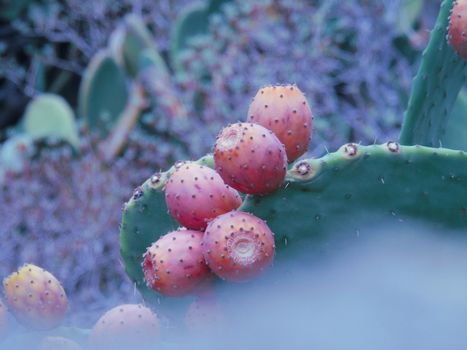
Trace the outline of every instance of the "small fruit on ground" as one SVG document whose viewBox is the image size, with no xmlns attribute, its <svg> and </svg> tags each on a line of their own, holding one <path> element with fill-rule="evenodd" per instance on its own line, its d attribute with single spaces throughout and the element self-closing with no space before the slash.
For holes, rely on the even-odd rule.
<svg viewBox="0 0 467 350">
<path fill-rule="evenodd" d="M 287 159 L 284 146 L 278 139 L 273 132 L 260 125 L 251 123 L 236 123 L 228 126 L 222 130 L 217 138 L 214 148 L 214 158 L 216 170 L 227 184 L 242 192 L 250 194 L 263 195 L 270 193 L 280 187 L 284 180 L 287 168 Z"/>
<path fill-rule="evenodd" d="M 182 225 L 190 229 L 201 230 L 205 229 L 209 220 L 219 215 L 238 208 L 241 204 L 241 198 L 236 190 L 225 184 L 222 179 L 216 171 L 208 167 L 197 164 L 193 162 L 185 162 L 176 167 L 176 169 L 167 182 L 165 188 L 165 197 L 168 209 L 171 215 Z"/>
<path fill-rule="evenodd" d="M 96 323 L 91 331 L 89 342 L 93 349 L 134 349 L 140 346 L 145 346 L 153 345 L 159 339 L 160 323 L 158 317 L 148 308 L 139 304 L 124 304 L 111 309 L 104 314 Z"/>
<path fill-rule="evenodd" d="M 37 266 L 30 264 L 26 264 L 17 271 L 8 276 L 3 282 L 4 292 L 9 309 L 20 323 L 33 329 L 40 330 L 47 330 L 57 327 L 62 321 L 67 310 L 68 302 L 65 292 L 59 281 L 49 272 Z"/>
<path fill-rule="evenodd" d="M 467 0 L 458 0 L 453 2 L 454 3 L 450 17 L 450 20 L 448 28 L 448 39 L 450 44 L 459 56 L 465 60 L 467 60 Z"/>
<path fill-rule="evenodd" d="M 171 296 L 180 296 L 192 293 L 210 279 L 211 273 L 203 257 L 202 244 L 203 232 L 191 230 L 180 229 L 170 232 L 163 236 L 149 247 L 144 257 L 143 267 L 145 280 L 148 286 L 154 290 L 164 295 Z"/>
<path fill-rule="evenodd" d="M 72 340 L 62 337 L 60 337 L 48 336 L 41 341 L 39 348 L 39 350 L 81 350 L 82 348 L 79 344 Z"/>
<path fill-rule="evenodd" d="M 275 252 L 274 235 L 264 221 L 254 215 L 244 212 L 238 211 L 234 211 L 222 215 L 210 222 L 206 230 L 203 242 L 204 255 L 208 265 L 215 274 L 224 279 L 230 281 L 245 281 L 257 276 L 272 264 Z"/>
<path fill-rule="evenodd" d="M 253 123 L 259 124 L 271 130 L 285 146 L 288 162 L 292 162 L 307 151 L 310 142 L 313 125 L 313 116 L 309 105 L 302 91 L 295 85 L 277 85 L 262 87 L 257 93 L 249 107 L 247 121 Z"/>
</svg>

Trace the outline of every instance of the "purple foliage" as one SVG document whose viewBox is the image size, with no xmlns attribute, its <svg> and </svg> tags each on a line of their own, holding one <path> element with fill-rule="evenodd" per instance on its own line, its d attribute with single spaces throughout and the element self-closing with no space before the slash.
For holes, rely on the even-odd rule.
<svg viewBox="0 0 467 350">
<path fill-rule="evenodd" d="M 2 238 L 2 254 L 0 254 L 0 276 L 6 276 L 24 263 L 31 262 L 49 270 L 62 282 L 70 298 L 73 312 L 82 310 L 83 305 L 95 305 L 101 307 L 117 300 L 127 300 L 133 291 L 133 287 L 125 275 L 119 256 L 118 234 L 122 206 L 131 194 L 132 189 L 149 176 L 162 160 L 152 157 L 157 162 L 149 162 L 150 154 L 157 154 L 155 147 L 144 143 L 130 146 L 125 155 L 109 167 L 103 164 L 91 147 L 90 140 L 85 139 L 81 158 L 75 158 L 68 149 L 61 148 L 43 151 L 38 159 L 32 161 L 20 175 L 9 175 L 0 194 L 0 234 Z M 145 147 L 146 159 L 139 157 L 141 147 Z"/>
<path fill-rule="evenodd" d="M 393 45 L 393 41 L 399 34 L 395 27 L 399 14 L 399 2 L 365 1 L 344 1 L 267 0 L 252 2 L 237 1 L 224 7 L 225 17 L 218 16 L 211 21 L 210 36 L 197 38 L 189 53 L 184 55 L 185 69 L 179 80 L 185 88 L 185 97 L 188 101 L 201 91 L 205 98 L 205 106 L 200 116 L 215 133 L 226 123 L 245 119 L 249 102 L 259 87 L 273 83 L 296 83 L 307 95 L 316 116 L 316 131 L 312 146 L 312 153 L 323 153 L 323 146 L 334 149 L 344 142 L 351 141 L 373 142 L 396 138 L 405 106 L 405 101 L 413 74 L 413 69 L 408 61 Z M 195 84 L 194 77 L 203 76 L 208 71 L 211 79 Z"/>
</svg>

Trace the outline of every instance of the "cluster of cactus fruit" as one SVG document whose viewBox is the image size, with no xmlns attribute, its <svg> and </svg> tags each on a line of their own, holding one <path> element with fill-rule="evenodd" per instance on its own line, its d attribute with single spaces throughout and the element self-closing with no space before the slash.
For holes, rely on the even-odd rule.
<svg viewBox="0 0 467 350">
<path fill-rule="evenodd" d="M 124 209 L 120 238 L 122 256 L 127 272 L 148 302 L 173 306 L 170 301 L 162 303 L 161 295 L 182 295 L 193 292 L 194 282 L 190 273 L 183 273 L 186 247 L 194 247 L 195 236 L 198 244 L 191 259 L 198 263 L 199 281 L 206 279 L 208 274 L 203 267 L 206 263 L 213 273 L 226 280 L 247 280 L 269 265 L 275 253 L 276 261 L 284 258 L 283 250 L 298 241 L 318 244 L 339 236 L 340 241 L 347 241 L 371 231 L 371 224 L 379 221 L 412 223 L 418 220 L 432 221 L 447 227 L 465 228 L 465 186 L 467 165 L 463 151 L 425 147 L 439 144 L 447 127 L 455 99 L 461 88 L 459 81 L 465 81 L 465 63 L 457 54 L 462 55 L 459 43 L 465 36 L 462 26 L 465 9 L 463 1 L 445 1 L 442 5 L 437 24 L 423 58 L 419 73 L 415 81 L 399 142 L 390 141 L 382 145 L 364 146 L 352 143 L 342 146 L 338 151 L 317 159 L 297 159 L 307 150 L 313 125 L 313 118 L 305 98 L 296 86 L 270 86 L 259 89 L 250 106 L 246 122 L 229 125 L 220 132 L 212 153 L 194 162 L 178 163 L 166 172 L 155 174 L 136 190 Z M 255 241 L 256 229 L 275 240 Z M 451 72 L 446 62 L 452 62 L 460 67 L 462 74 Z M 245 194 L 240 205 L 232 188 Z M 428 75 L 427 67 L 442 72 L 436 75 Z M 219 204 L 218 187 L 224 192 L 223 202 Z M 262 228 L 246 224 L 250 219 Z M 170 253 L 174 251 L 182 251 L 184 256 Z M 187 229 L 176 230 L 179 224 Z"/>
<path fill-rule="evenodd" d="M 183 299 L 162 297 L 198 296 L 187 309 L 185 320 L 187 328 L 194 329 L 202 322 L 223 322 L 215 303 L 205 296 L 213 293 L 215 275 L 226 281 L 243 282 L 253 279 L 272 265 L 286 259 L 285 250 L 295 242 L 328 242 L 331 236 L 347 242 L 372 231 L 372 224 L 382 221 L 387 222 L 410 223 L 421 219 L 445 227 L 465 229 L 467 225 L 467 154 L 460 150 L 431 147 L 444 133 L 454 101 L 466 77 L 465 48 L 467 44 L 467 0 L 446 0 L 442 6 L 437 25 L 425 54 L 404 121 L 400 142 L 390 141 L 381 145 L 364 146 L 352 143 L 342 146 L 338 151 L 317 159 L 299 159 L 308 149 L 314 122 L 310 106 L 296 85 L 278 85 L 261 88 L 251 102 L 246 121 L 227 126 L 220 132 L 213 148 L 213 153 L 195 161 L 178 162 L 166 172 L 157 172 L 136 189 L 124 208 L 120 234 L 120 249 L 127 273 L 150 306 L 163 310 L 165 306 L 172 307 Z M 68 307 L 68 300 L 64 289 L 52 274 L 32 264 L 27 264 L 3 280 L 5 304 L 0 301 L 0 340 L 9 332 L 10 324 L 7 308 L 23 326 L 41 331 L 53 329 L 62 323 Z M 131 347 L 137 342 L 150 347 L 160 338 L 162 321 L 148 306 L 126 304 L 118 306 L 104 314 L 85 338 L 91 348 Z M 48 334 L 40 339 L 41 349 L 81 349 L 80 343 L 59 334 Z M 445 65 L 449 61 L 456 69 L 452 73 Z M 439 74 L 427 75 L 427 69 L 435 69 Z M 417 139 L 421 145 L 412 145 Z"/>
<path fill-rule="evenodd" d="M 302 92 L 294 85 L 263 87 L 252 102 L 249 113 L 249 122 L 229 125 L 220 132 L 214 147 L 215 170 L 193 162 L 181 162 L 176 164 L 164 187 L 165 199 L 169 213 L 183 227 L 168 233 L 152 244 L 145 254 L 143 265 L 145 280 L 148 286 L 163 295 L 178 296 L 189 294 L 210 279 L 211 272 L 228 281 L 246 281 L 256 276 L 272 264 L 275 251 L 274 235 L 265 222 L 256 216 L 237 210 L 243 202 L 237 190 L 246 194 L 265 195 L 274 192 L 283 183 L 289 162 L 306 153 L 311 135 L 313 118 L 310 108 Z M 158 181 L 160 175 L 155 175 L 153 181 Z M 139 196 L 138 189 L 135 198 Z"/>
</svg>

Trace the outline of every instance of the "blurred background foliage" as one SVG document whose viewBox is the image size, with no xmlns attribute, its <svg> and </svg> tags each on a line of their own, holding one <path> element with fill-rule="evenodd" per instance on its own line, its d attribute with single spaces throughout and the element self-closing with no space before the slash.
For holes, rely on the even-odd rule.
<svg viewBox="0 0 467 350">
<path fill-rule="evenodd" d="M 129 299 L 134 292 L 119 262 L 118 231 L 122 206 L 132 189 L 153 173 L 178 160 L 198 157 L 208 152 L 216 135 L 225 124 L 245 119 L 248 105 L 258 88 L 266 84 L 295 83 L 305 92 L 312 106 L 316 122 L 310 155 L 319 155 L 349 141 L 367 143 L 380 142 L 397 138 L 408 97 L 411 81 L 439 8 L 440 0 L 347 0 L 203 0 L 103 0 L 99 1 L 57 0 L 15 0 L 0 4 L 0 234 L 3 238 L 0 259 L 0 276 L 5 276 L 23 262 L 34 262 L 52 271 L 63 281 L 76 309 L 83 303 L 102 306 L 102 300 L 113 301 L 109 296 Z M 459 103 L 465 104 L 466 99 L 463 93 Z"/>
</svg>

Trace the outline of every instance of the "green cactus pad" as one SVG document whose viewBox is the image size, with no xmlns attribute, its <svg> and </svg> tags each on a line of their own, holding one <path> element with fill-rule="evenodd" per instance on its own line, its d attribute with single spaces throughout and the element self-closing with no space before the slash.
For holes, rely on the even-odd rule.
<svg viewBox="0 0 467 350">
<path fill-rule="evenodd" d="M 128 74 L 133 77 L 137 76 L 139 72 L 139 65 L 140 55 L 143 50 L 151 50 L 156 55 L 158 55 L 156 44 L 150 32 L 146 27 L 142 19 L 135 15 L 128 15 L 120 27 L 115 32 L 110 41 L 110 47 L 118 61 L 123 64 Z"/>
<path fill-rule="evenodd" d="M 285 246 L 299 241 L 322 242 L 328 239 L 355 240 L 361 235 L 370 234 L 375 225 L 367 225 L 368 221 L 375 224 L 395 222 L 399 225 L 409 225 L 421 220 L 443 227 L 467 228 L 467 154 L 462 151 L 416 146 L 401 146 L 393 141 L 383 145 L 361 146 L 350 144 L 319 159 L 299 161 L 291 166 L 284 184 L 281 189 L 270 195 L 262 197 L 247 196 L 241 208 L 266 220 L 276 237 L 278 253 L 276 262 L 280 261 Z M 124 209 L 120 235 L 121 253 L 127 273 L 148 300 L 159 300 L 157 293 L 146 288 L 141 265 L 146 248 L 164 234 L 178 226 L 167 212 L 163 189 L 165 183 L 173 169 L 152 177 L 136 190 Z M 212 156 L 199 160 L 209 166 L 213 166 Z"/>
<path fill-rule="evenodd" d="M 424 52 L 422 61 L 417 75 L 414 80 L 407 110 L 405 114 L 403 126 L 401 131 L 400 140 L 401 144 L 410 145 L 417 144 L 438 147 L 445 133 L 451 111 L 454 105 L 457 96 L 467 77 L 467 63 L 459 57 L 456 54 L 447 42 L 447 31 L 450 13 L 454 0 L 445 0 L 442 5 L 435 28 L 432 32 L 428 46 Z"/>
<path fill-rule="evenodd" d="M 173 67 L 181 72 L 183 69 L 181 62 L 181 54 L 188 45 L 190 40 L 196 36 L 207 34 L 209 26 L 209 13 L 207 7 L 202 3 L 195 3 L 187 6 L 180 15 L 175 24 L 171 36 L 170 57 Z"/>
<path fill-rule="evenodd" d="M 78 148 L 79 142 L 78 130 L 73 111 L 66 101 L 62 97 L 52 94 L 42 94 L 32 100 L 28 105 L 22 120 L 22 126 L 25 133 L 35 139 L 46 138 L 52 137 L 64 140 L 71 144 L 73 147 Z"/>
<path fill-rule="evenodd" d="M 106 136 L 116 123 L 120 115 L 123 111 L 127 103 L 129 93 L 124 72 L 117 63 L 109 51 L 103 49 L 94 56 L 84 74 L 79 91 L 79 114 L 85 119 L 86 123 L 90 130 L 99 134 L 104 137 Z"/>
<path fill-rule="evenodd" d="M 233 1 L 231 0 L 210 0 L 207 9 L 208 13 L 211 14 L 219 12 L 222 10 L 222 6 L 227 3 L 231 3 Z"/>
</svg>

